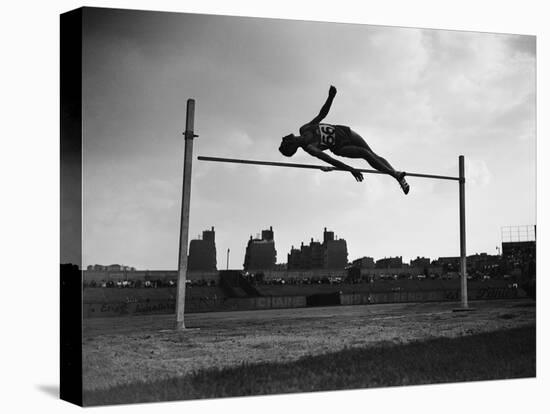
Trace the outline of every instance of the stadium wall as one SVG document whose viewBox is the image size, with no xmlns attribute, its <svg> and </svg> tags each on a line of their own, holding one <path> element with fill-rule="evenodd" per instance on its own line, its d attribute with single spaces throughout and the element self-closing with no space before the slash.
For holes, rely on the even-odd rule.
<svg viewBox="0 0 550 414">
<path fill-rule="evenodd" d="M 225 311 L 234 311 L 291 308 L 306 307 L 306 296 L 281 296 L 276 297 L 233 298 L 219 297 L 186 298 L 186 313 L 191 313 Z M 135 301 L 131 300 L 124 302 L 115 302 L 111 303 L 107 302 L 100 303 L 96 302 L 84 302 L 83 307 L 84 318 L 138 315 L 161 314 L 168 314 L 175 313 L 175 299 L 171 298 L 145 301 Z"/>
<path fill-rule="evenodd" d="M 175 312 L 175 298 L 169 289 L 165 289 L 163 293 L 159 291 L 154 297 L 147 298 L 128 295 L 122 301 L 111 296 L 103 298 L 99 295 L 84 295 L 83 314 L 85 318 L 132 315 L 163 314 L 170 314 Z M 308 298 L 315 295 L 303 296 L 271 296 L 240 298 L 228 298 L 221 295 L 191 297 L 186 299 L 186 313 L 225 311 L 233 311 L 254 310 L 307 307 L 308 303 Z M 445 290 L 356 293 L 340 293 L 339 305 L 356 305 L 413 302 L 432 302 L 455 301 L 460 300 L 460 289 L 449 289 Z M 525 292 L 519 288 L 497 287 L 488 287 L 468 291 L 470 300 L 516 299 L 526 297 Z M 136 289 L 140 291 L 152 292 L 156 289 Z M 116 291 L 119 289 L 102 289 Z"/>
<path fill-rule="evenodd" d="M 360 293 L 340 294 L 340 305 L 354 305 L 411 302 L 432 302 L 455 301 L 460 300 L 460 289 L 454 289 L 452 290 L 420 291 L 412 292 L 410 291 L 394 292 Z M 513 299 L 526 297 L 525 293 L 522 289 L 501 287 L 497 288 L 491 287 L 468 291 L 470 301 L 471 300 Z"/>
</svg>

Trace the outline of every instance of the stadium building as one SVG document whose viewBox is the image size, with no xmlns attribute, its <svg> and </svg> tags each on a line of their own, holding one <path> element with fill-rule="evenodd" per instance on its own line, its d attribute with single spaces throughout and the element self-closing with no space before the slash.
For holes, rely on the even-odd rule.
<svg viewBox="0 0 550 414">
<path fill-rule="evenodd" d="M 534 278 L 536 274 L 536 226 L 510 226 L 501 228 L 502 244 L 502 258 L 503 266 L 506 272 L 511 275 L 516 276 Z"/>
<path fill-rule="evenodd" d="M 436 260 L 432 262 L 432 266 L 439 266 L 442 270 L 442 274 L 450 273 L 454 273 L 458 274 L 460 267 L 460 257 L 456 256 L 450 257 L 440 257 Z"/>
<path fill-rule="evenodd" d="M 501 255 L 490 255 L 486 253 L 481 253 L 467 256 L 467 264 L 468 274 L 482 273 L 483 274 L 489 274 L 492 276 L 496 276 L 500 272 L 502 261 Z"/>
</svg>

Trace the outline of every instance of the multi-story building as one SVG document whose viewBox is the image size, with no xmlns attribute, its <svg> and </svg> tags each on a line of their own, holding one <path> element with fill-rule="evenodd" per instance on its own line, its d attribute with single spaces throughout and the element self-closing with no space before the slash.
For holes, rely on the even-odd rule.
<svg viewBox="0 0 550 414">
<path fill-rule="evenodd" d="M 92 265 L 88 265 L 87 267 L 87 271 L 105 271 L 107 270 L 107 266 L 96 264 Z"/>
<path fill-rule="evenodd" d="M 202 234 L 202 238 L 191 240 L 189 248 L 188 265 L 188 271 L 213 271 L 217 270 L 216 250 L 215 241 L 215 231 L 213 226 L 210 230 L 205 230 Z"/>
<path fill-rule="evenodd" d="M 311 238 L 308 246 L 302 242 L 299 250 L 292 247 L 287 259 L 287 270 L 293 270 L 324 269 L 344 269 L 347 265 L 347 242 L 343 239 L 337 239 L 332 231 L 328 231 L 324 227 L 323 239 L 322 243 Z"/>
<path fill-rule="evenodd" d="M 492 273 L 493 269 L 500 268 L 502 261 L 501 256 L 497 255 L 489 255 L 485 253 L 476 254 L 467 256 L 467 265 L 468 273 L 480 272 L 483 273 Z"/>
<path fill-rule="evenodd" d="M 411 267 L 422 268 L 429 268 L 431 262 L 430 258 L 422 257 L 418 257 L 417 255 L 417 258 L 410 261 L 410 265 Z"/>
<path fill-rule="evenodd" d="M 270 226 L 269 230 L 263 230 L 261 238 L 254 239 L 251 235 L 247 245 L 243 267 L 245 271 L 268 270 L 274 269 L 276 265 L 276 252 L 274 238 L 274 233 L 272 227 Z"/>
<path fill-rule="evenodd" d="M 375 262 L 375 268 L 380 269 L 387 269 L 391 268 L 393 269 L 398 268 L 402 268 L 403 267 L 402 256 L 395 256 L 397 257 L 392 257 L 380 259 Z"/>
<path fill-rule="evenodd" d="M 325 250 L 322 245 L 319 241 L 315 241 L 311 238 L 309 247 L 310 251 L 310 259 L 309 268 L 312 268 L 316 269 L 324 267 L 325 255 Z"/>
<path fill-rule="evenodd" d="M 301 263 L 301 250 L 299 249 L 294 248 L 294 246 L 291 246 L 291 248 L 290 252 L 287 256 L 287 269 L 291 270 L 294 269 L 300 269 Z"/>
<path fill-rule="evenodd" d="M 441 267 L 443 275 L 450 272 L 459 272 L 460 266 L 460 257 L 456 256 L 457 257 L 440 257 L 431 264 L 435 266 Z"/>
<path fill-rule="evenodd" d="M 352 262 L 353 266 L 362 269 L 374 269 L 375 267 L 375 263 L 373 258 L 371 257 L 364 257 L 357 259 Z"/>
<path fill-rule="evenodd" d="M 348 264 L 348 260 L 347 244 L 346 240 L 342 239 L 337 239 L 326 242 L 325 246 L 324 257 L 324 269 L 341 269 L 345 268 Z"/>
<path fill-rule="evenodd" d="M 87 267 L 87 271 L 102 272 L 108 271 L 113 272 L 121 272 L 119 271 L 127 272 L 131 272 L 136 270 L 135 267 L 128 266 L 116 264 L 106 265 L 102 265 L 96 264 L 94 265 L 88 265 Z"/>
</svg>

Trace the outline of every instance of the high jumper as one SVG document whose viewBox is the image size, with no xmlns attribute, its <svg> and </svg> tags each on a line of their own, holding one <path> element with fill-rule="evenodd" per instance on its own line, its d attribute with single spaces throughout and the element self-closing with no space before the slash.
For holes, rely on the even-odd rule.
<svg viewBox="0 0 550 414">
<path fill-rule="evenodd" d="M 360 135 L 347 126 L 326 124 L 321 122 L 328 114 L 337 91 L 334 86 L 330 86 L 329 95 L 319 113 L 314 119 L 300 127 L 298 136 L 290 134 L 282 138 L 279 150 L 283 155 L 290 157 L 294 155 L 299 147 L 311 155 L 330 164 L 338 169 L 349 171 L 359 183 L 363 180 L 363 174 L 358 170 L 332 157 L 324 152 L 327 148 L 335 155 L 348 158 L 360 158 L 366 160 L 372 167 L 381 172 L 389 175 L 396 179 L 406 195 L 409 191 L 409 185 L 405 179 L 406 172 L 395 170 L 388 161 L 374 152 Z M 327 167 L 322 171 L 333 171 L 332 167 Z"/>
</svg>

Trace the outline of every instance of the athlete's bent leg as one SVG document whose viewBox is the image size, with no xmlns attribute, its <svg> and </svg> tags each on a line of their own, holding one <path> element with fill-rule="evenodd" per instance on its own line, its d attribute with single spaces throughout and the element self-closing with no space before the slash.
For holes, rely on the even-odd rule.
<svg viewBox="0 0 550 414">
<path fill-rule="evenodd" d="M 400 173 L 397 171 L 383 158 L 374 153 L 372 150 L 362 147 L 349 145 L 339 148 L 334 154 L 341 156 L 349 158 L 361 158 L 367 161 L 371 166 L 377 170 L 388 174 L 397 179 Z"/>
<path fill-rule="evenodd" d="M 388 161 L 374 153 L 368 146 L 365 147 L 361 146 L 347 145 L 338 149 L 335 153 L 337 155 L 349 158 L 361 158 L 367 161 L 372 167 L 393 177 L 398 181 L 406 195 L 409 191 L 409 186 L 405 179 L 405 173 L 395 170 Z"/>
</svg>

